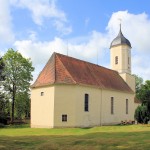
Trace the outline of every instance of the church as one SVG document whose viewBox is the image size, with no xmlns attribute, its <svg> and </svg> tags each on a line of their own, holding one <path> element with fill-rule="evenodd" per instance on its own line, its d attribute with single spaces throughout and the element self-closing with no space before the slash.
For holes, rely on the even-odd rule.
<svg viewBox="0 0 150 150">
<path fill-rule="evenodd" d="M 107 125 L 111 125 L 121 123 L 121 121 L 130 120 L 134 121 L 134 113 L 137 106 L 138 105 L 135 101 L 135 77 L 131 73 L 131 44 L 128 39 L 126 39 L 122 33 L 120 25 L 119 35 L 111 42 L 110 49 L 110 57 L 111 69 L 106 68 L 95 64 L 64 55 L 57 53 L 53 53 L 51 57 L 39 75 L 35 82 L 31 87 L 31 128 L 50 128 L 73 127 L 89 127 Z"/>
</svg>

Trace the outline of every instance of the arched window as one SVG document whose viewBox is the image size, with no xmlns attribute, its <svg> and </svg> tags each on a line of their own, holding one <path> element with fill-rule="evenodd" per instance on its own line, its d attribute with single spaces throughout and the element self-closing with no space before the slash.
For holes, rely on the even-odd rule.
<svg viewBox="0 0 150 150">
<path fill-rule="evenodd" d="M 128 114 L 128 99 L 126 99 L 126 114 Z"/>
<path fill-rule="evenodd" d="M 128 66 L 130 63 L 130 57 L 128 57 Z"/>
<path fill-rule="evenodd" d="M 111 97 L 111 114 L 114 114 L 114 97 Z"/>
<path fill-rule="evenodd" d="M 118 64 L 118 56 L 116 56 L 115 59 L 115 64 Z"/>
<path fill-rule="evenodd" d="M 89 111 L 89 95 L 87 94 L 85 94 L 84 105 L 84 111 Z"/>
</svg>

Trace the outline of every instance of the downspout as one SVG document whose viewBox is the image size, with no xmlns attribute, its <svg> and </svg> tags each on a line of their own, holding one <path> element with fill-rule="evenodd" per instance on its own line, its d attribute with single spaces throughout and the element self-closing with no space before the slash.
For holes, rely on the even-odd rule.
<svg viewBox="0 0 150 150">
<path fill-rule="evenodd" d="M 100 107 L 100 126 L 102 126 L 102 88 L 101 90 L 101 94 Z"/>
</svg>

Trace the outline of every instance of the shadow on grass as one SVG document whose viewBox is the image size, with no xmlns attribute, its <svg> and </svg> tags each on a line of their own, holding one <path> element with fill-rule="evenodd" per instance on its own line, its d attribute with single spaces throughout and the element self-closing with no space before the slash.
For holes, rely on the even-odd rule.
<svg viewBox="0 0 150 150">
<path fill-rule="evenodd" d="M 13 149 L 17 150 L 18 149 L 24 149 L 49 150 L 109 150 L 124 149 L 135 150 L 133 149 L 140 150 L 149 150 L 150 148 L 150 131 L 146 132 L 115 132 L 111 133 L 101 132 L 93 133 L 82 135 L 64 136 L 66 135 L 53 136 L 55 135 L 41 136 L 20 136 L 16 137 L 0 136 L 0 149 L 8 150 Z"/>
<path fill-rule="evenodd" d="M 79 128 L 82 129 L 92 129 L 94 127 L 81 127 L 83 128 Z"/>
<path fill-rule="evenodd" d="M 12 124 L 8 125 L 5 125 L 4 128 L 29 128 L 31 126 L 28 124 Z"/>
</svg>

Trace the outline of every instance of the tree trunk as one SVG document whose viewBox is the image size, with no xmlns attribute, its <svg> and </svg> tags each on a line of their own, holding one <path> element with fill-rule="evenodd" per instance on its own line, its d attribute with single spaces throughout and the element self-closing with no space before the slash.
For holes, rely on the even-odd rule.
<svg viewBox="0 0 150 150">
<path fill-rule="evenodd" d="M 14 107 L 15 103 L 13 102 L 15 102 L 15 98 L 13 94 L 12 105 L 12 110 L 11 123 L 15 122 L 14 121 Z"/>
<path fill-rule="evenodd" d="M 15 98 L 16 92 L 16 88 L 13 84 L 13 89 L 12 102 L 12 110 L 11 123 L 14 123 L 14 116 L 15 102 Z"/>
</svg>

